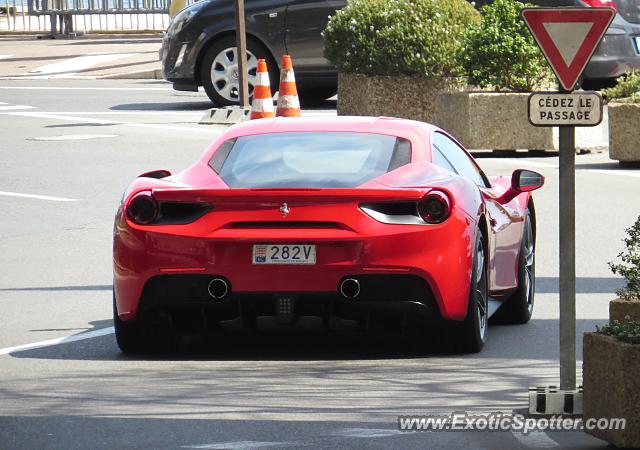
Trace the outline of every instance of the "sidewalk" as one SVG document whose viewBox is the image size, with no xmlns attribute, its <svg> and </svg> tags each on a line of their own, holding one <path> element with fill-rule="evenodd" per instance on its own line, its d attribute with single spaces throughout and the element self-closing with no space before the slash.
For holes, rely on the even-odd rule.
<svg viewBox="0 0 640 450">
<path fill-rule="evenodd" d="M 105 78 L 150 78 L 161 79 L 161 65 L 158 57 L 162 39 L 161 35 L 140 34 L 142 35 L 98 35 L 82 36 L 72 39 L 40 39 L 36 36 L 22 37 L 0 37 L 0 79 L 15 79 L 82 78 L 86 79 Z"/>
</svg>

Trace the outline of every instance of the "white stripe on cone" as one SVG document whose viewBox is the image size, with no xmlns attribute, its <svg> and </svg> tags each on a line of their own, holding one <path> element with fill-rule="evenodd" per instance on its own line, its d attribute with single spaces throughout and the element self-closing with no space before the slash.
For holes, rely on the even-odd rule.
<svg viewBox="0 0 640 450">
<path fill-rule="evenodd" d="M 252 104 L 252 112 L 256 112 L 260 113 L 267 112 L 274 112 L 273 98 L 265 99 L 254 98 Z"/>
<path fill-rule="evenodd" d="M 256 76 L 255 85 L 262 86 L 270 86 L 270 82 L 269 75 L 267 72 L 257 72 Z"/>
<path fill-rule="evenodd" d="M 284 70 L 282 74 L 281 81 L 282 82 L 295 82 L 295 78 L 293 70 Z"/>
<path fill-rule="evenodd" d="M 278 97 L 278 108 L 287 109 L 299 109 L 300 107 L 298 96 L 292 95 L 283 95 Z"/>
</svg>

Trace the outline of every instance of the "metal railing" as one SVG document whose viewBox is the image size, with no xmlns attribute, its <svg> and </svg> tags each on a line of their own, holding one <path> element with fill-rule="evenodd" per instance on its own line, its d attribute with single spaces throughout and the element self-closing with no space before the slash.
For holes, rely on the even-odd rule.
<svg viewBox="0 0 640 450">
<path fill-rule="evenodd" d="M 170 20 L 168 13 L 171 0 L 0 0 L 0 32 L 42 32 L 70 34 L 77 32 L 143 31 L 149 30 L 156 31 L 166 30 Z"/>
</svg>

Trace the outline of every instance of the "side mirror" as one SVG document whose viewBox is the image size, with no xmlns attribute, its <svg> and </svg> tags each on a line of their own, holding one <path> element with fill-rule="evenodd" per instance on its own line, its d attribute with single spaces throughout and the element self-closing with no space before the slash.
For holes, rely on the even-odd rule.
<svg viewBox="0 0 640 450">
<path fill-rule="evenodd" d="M 544 176 L 534 171 L 523 169 L 518 169 L 513 172 L 511 179 L 511 185 L 501 196 L 496 199 L 499 203 L 503 204 L 507 203 L 520 194 L 524 192 L 529 192 L 538 189 L 544 185 Z"/>
<path fill-rule="evenodd" d="M 534 171 L 522 169 L 517 169 L 512 175 L 511 184 L 511 188 L 519 193 L 524 192 L 529 192 L 538 189 L 544 185 L 544 176 Z"/>
</svg>

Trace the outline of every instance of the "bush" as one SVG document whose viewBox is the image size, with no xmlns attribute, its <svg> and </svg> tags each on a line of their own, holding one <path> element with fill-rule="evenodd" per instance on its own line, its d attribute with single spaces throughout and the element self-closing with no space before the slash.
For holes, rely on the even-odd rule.
<svg viewBox="0 0 640 450">
<path fill-rule="evenodd" d="M 458 61 L 458 55 L 462 49 L 462 38 L 464 30 L 479 20 L 479 14 L 466 0 L 350 0 L 346 7 L 331 17 L 323 34 L 325 43 L 324 54 L 340 71 L 370 75 L 405 75 L 432 78 L 461 76 L 462 71 Z"/>
<path fill-rule="evenodd" d="M 634 225 L 626 230 L 628 236 L 623 241 L 625 244 L 626 249 L 618 255 L 622 262 L 621 264 L 610 262 L 609 265 L 613 273 L 623 276 L 626 282 L 626 286 L 616 291 L 617 295 L 622 299 L 632 301 L 640 301 L 640 218 L 639 216 Z"/>
<path fill-rule="evenodd" d="M 482 21 L 468 30 L 464 37 L 464 50 L 461 54 L 461 63 L 469 80 L 469 83 L 483 88 L 490 87 L 498 91 L 529 92 L 550 83 L 551 71 L 544 57 L 535 42 L 521 15 L 521 9 L 528 5 L 513 0 L 495 0 L 494 2 L 481 8 Z"/>
<path fill-rule="evenodd" d="M 613 337 L 619 341 L 631 344 L 640 344 L 640 322 L 629 321 L 627 322 L 615 322 L 612 324 L 603 326 L 602 328 L 596 327 L 598 333 Z"/>
<path fill-rule="evenodd" d="M 602 90 L 602 95 L 607 102 L 616 99 L 628 98 L 633 101 L 640 101 L 640 95 L 637 94 L 640 90 L 640 71 L 632 71 L 621 76 L 614 87 Z"/>
</svg>

